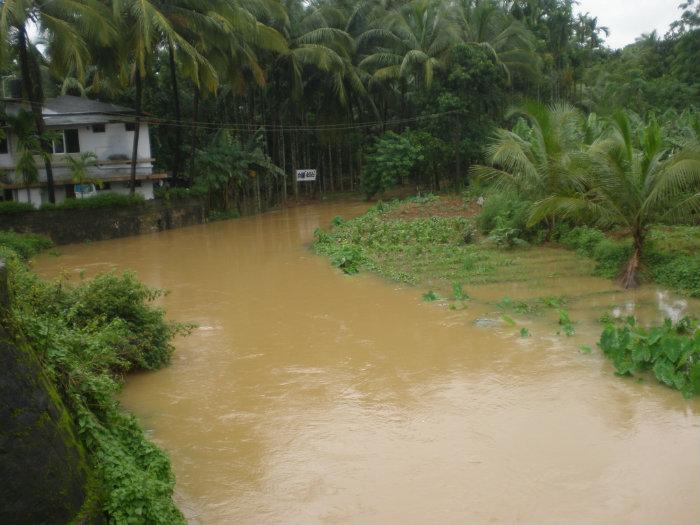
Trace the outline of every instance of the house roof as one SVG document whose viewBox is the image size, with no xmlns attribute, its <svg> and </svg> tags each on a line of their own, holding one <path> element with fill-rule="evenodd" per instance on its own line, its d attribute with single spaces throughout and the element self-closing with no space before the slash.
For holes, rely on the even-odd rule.
<svg viewBox="0 0 700 525">
<path fill-rule="evenodd" d="M 45 116 L 60 115 L 93 114 L 97 113 L 102 114 L 132 114 L 136 112 L 129 108 L 86 98 L 68 95 L 65 95 L 54 98 L 46 99 L 42 112 Z"/>
<path fill-rule="evenodd" d="M 46 99 L 44 103 L 42 113 L 47 126 L 80 125 L 98 123 L 132 121 L 135 115 L 135 111 L 129 108 L 86 98 L 68 95 L 64 95 L 54 98 Z M 17 114 L 23 106 L 27 108 L 28 104 L 15 101 L 7 104 L 6 111 L 10 114 Z"/>
</svg>

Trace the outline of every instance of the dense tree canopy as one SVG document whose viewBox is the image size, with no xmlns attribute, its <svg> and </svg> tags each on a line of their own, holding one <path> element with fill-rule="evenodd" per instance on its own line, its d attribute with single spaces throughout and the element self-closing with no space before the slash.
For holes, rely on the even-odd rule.
<svg viewBox="0 0 700 525">
<path fill-rule="evenodd" d="M 231 203 L 254 202 L 264 205 L 286 198 L 289 193 L 358 189 L 367 153 L 375 150 L 375 140 L 385 132 L 410 133 L 431 152 L 411 176 L 422 186 L 438 187 L 443 179 L 456 188 L 469 184 L 469 166 L 483 161 L 486 144 L 497 127 L 512 125 L 517 117 L 507 113 L 508 107 L 533 99 L 539 104 L 566 103 L 584 114 L 608 115 L 624 106 L 640 118 L 647 114 L 676 115 L 692 129 L 694 107 L 700 104 L 700 27 L 697 3 L 685 1 L 667 36 L 644 35 L 623 50 L 611 50 L 604 45 L 608 30 L 589 14 L 573 14 L 573 0 L 214 0 L 139 1 L 125 0 L 6 0 L 0 8 L 0 57 L 6 84 L 14 77 L 22 81 L 21 97 L 31 102 L 38 142 L 48 141 L 38 108 L 43 98 L 61 93 L 90 96 L 134 107 L 151 125 L 153 147 L 158 169 L 171 173 L 173 186 L 190 186 L 211 178 L 198 163 L 210 150 L 221 151 L 221 130 L 229 132 L 232 147 L 257 150 L 282 170 L 259 170 L 255 178 L 241 172 L 230 190 Z M 318 188 L 299 187 L 291 176 L 296 168 L 318 168 Z M 45 157 L 49 176 L 51 158 Z"/>
</svg>

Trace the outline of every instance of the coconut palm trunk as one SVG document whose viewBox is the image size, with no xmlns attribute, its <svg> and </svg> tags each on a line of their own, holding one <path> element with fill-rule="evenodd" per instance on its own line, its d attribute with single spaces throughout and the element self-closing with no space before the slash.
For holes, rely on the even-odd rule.
<svg viewBox="0 0 700 525">
<path fill-rule="evenodd" d="M 175 130 L 175 148 L 174 163 L 172 173 L 172 185 L 177 186 L 179 182 L 179 177 L 182 161 L 182 121 L 179 90 L 177 74 L 177 70 L 175 56 L 175 50 L 171 41 L 168 45 L 169 57 L 169 65 L 173 95 L 173 103 L 176 123 Z"/>
<path fill-rule="evenodd" d="M 130 188 L 130 194 L 134 195 L 136 186 L 136 170 L 138 159 L 138 150 L 140 130 L 142 103 L 142 99 L 143 95 L 142 90 L 142 81 L 140 69 L 139 70 L 138 64 L 135 69 L 135 76 L 134 74 L 136 93 L 136 109 L 135 107 L 136 115 L 133 141 L 131 165 Z"/>
<path fill-rule="evenodd" d="M 31 59 L 27 45 L 27 40 L 26 27 L 23 25 L 18 28 L 19 54 L 20 66 L 25 93 L 29 99 L 31 109 L 38 135 L 40 139 L 42 150 L 47 153 L 43 155 L 47 181 L 48 197 L 50 203 L 55 203 L 55 192 L 53 175 L 50 152 L 52 151 L 52 146 L 50 141 L 46 139 L 46 127 L 43 116 L 41 80 L 37 78 L 37 84 L 31 74 Z"/>
<path fill-rule="evenodd" d="M 633 252 L 624 269 L 621 279 L 621 283 L 625 289 L 637 287 L 638 283 L 637 278 L 641 260 L 645 236 L 645 232 L 640 230 L 633 233 Z"/>
</svg>

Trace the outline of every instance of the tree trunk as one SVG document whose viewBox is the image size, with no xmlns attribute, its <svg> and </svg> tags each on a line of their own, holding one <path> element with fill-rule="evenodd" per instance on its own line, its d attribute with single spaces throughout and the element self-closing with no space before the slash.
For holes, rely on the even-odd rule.
<svg viewBox="0 0 700 525">
<path fill-rule="evenodd" d="M 191 140 L 190 163 L 190 177 L 193 182 L 195 179 L 195 162 L 197 142 L 197 126 L 199 107 L 200 92 L 199 88 L 196 84 L 194 88 L 193 105 L 192 127 Z"/>
<path fill-rule="evenodd" d="M 283 200 L 286 204 L 287 198 L 287 192 L 286 169 L 286 155 L 285 132 L 284 127 L 281 127 L 281 155 L 283 175 L 282 176 L 282 188 Z M 283 125 L 282 119 L 280 119 L 280 125 Z"/>
<path fill-rule="evenodd" d="M 136 117 L 133 141 L 131 165 L 130 186 L 130 193 L 132 196 L 135 192 L 136 182 L 136 166 L 138 158 L 138 147 L 140 131 L 142 96 L 142 80 L 139 66 L 136 63 L 135 72 L 135 78 L 136 98 L 135 103 Z"/>
<path fill-rule="evenodd" d="M 176 123 L 175 130 L 175 151 L 171 182 L 173 186 L 178 186 L 182 160 L 182 131 L 181 110 L 177 74 L 177 70 L 175 58 L 175 49 L 171 42 L 168 43 L 169 57 L 169 63 L 172 89 L 173 93 L 173 103 Z"/>
<path fill-rule="evenodd" d="M 47 180 L 48 199 L 50 203 L 55 203 L 55 192 L 53 174 L 51 160 L 51 155 L 53 150 L 51 142 L 46 139 L 46 126 L 43 117 L 43 106 L 42 108 L 43 91 L 41 85 L 41 78 L 37 78 L 35 83 L 30 70 L 30 62 L 31 58 L 27 46 L 27 40 L 26 29 L 23 25 L 18 28 L 19 52 L 19 58 L 24 90 L 29 101 L 37 132 L 39 136 L 41 147 L 44 153 L 43 156 Z"/>
<path fill-rule="evenodd" d="M 641 259 L 644 240 L 644 234 L 640 232 L 635 232 L 633 236 L 634 238 L 634 250 L 632 255 L 628 261 L 621 279 L 621 283 L 625 289 L 633 288 L 638 285 L 637 275 Z"/>
<path fill-rule="evenodd" d="M 297 143 L 295 139 L 296 135 L 293 131 L 290 136 L 291 138 L 291 157 L 292 169 L 293 185 L 295 200 L 299 201 L 298 200 L 299 196 L 299 187 L 298 182 L 296 178 L 296 169 L 298 168 L 297 161 L 297 154 L 296 147 Z"/>
</svg>

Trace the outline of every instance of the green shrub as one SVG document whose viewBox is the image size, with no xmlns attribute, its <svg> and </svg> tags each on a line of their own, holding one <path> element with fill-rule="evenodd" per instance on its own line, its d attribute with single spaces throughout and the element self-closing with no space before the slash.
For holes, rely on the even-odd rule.
<svg viewBox="0 0 700 525">
<path fill-rule="evenodd" d="M 167 362 L 172 351 L 171 338 L 178 333 L 186 332 L 189 327 L 166 322 L 163 311 L 150 304 L 162 293 L 146 287 L 132 275 L 109 274 L 75 285 L 65 282 L 45 282 L 29 271 L 9 249 L 3 247 L 0 252 L 9 262 L 13 317 L 24 336 L 40 357 L 76 422 L 79 436 L 88 454 L 88 459 L 99 483 L 96 492 L 101 499 L 106 523 L 145 523 L 162 525 L 183 524 L 184 519 L 172 500 L 174 480 L 167 455 L 147 439 L 135 419 L 120 408 L 116 396 L 122 386 L 124 373 L 134 368 L 155 368 Z"/>
<path fill-rule="evenodd" d="M 527 223 L 531 207 L 531 203 L 520 199 L 514 195 L 504 193 L 489 195 L 485 200 L 484 205 L 480 213 L 476 218 L 477 224 L 482 233 L 488 234 L 497 229 L 517 230 L 517 235 L 523 238 L 527 237 L 534 232 L 532 229 L 527 227 Z"/>
<path fill-rule="evenodd" d="M 41 210 L 82 209 L 109 208 L 114 207 L 129 207 L 143 204 L 146 200 L 139 194 L 130 195 L 106 192 L 92 197 L 77 199 L 67 199 L 58 204 L 54 204 L 46 203 L 41 206 Z"/>
<path fill-rule="evenodd" d="M 53 242 L 48 238 L 44 236 L 35 234 L 21 234 L 10 231 L 0 231 L 0 246 L 4 246 L 14 251 L 25 261 L 44 250 L 53 246 Z"/>
<path fill-rule="evenodd" d="M 597 275 L 609 278 L 614 278 L 619 275 L 624 265 L 629 260 L 633 250 L 631 242 L 617 241 L 607 238 L 605 238 L 595 246 L 593 253 L 593 257 L 597 264 L 595 271 Z"/>
<path fill-rule="evenodd" d="M 593 255 L 598 244 L 606 238 L 605 234 L 600 230 L 586 226 L 580 226 L 572 229 L 558 232 L 558 238 L 560 243 L 567 247 L 578 251 L 584 255 L 589 256 Z"/>
<path fill-rule="evenodd" d="M 611 359 L 618 375 L 633 375 L 650 370 L 658 380 L 666 385 L 679 390 L 687 397 L 700 393 L 700 332 L 695 322 L 686 318 L 674 326 L 670 320 L 666 320 L 663 325 L 646 329 L 638 325 L 634 318 L 628 318 L 621 327 L 610 324 L 605 326 L 598 344 L 605 356 Z"/>
<path fill-rule="evenodd" d="M 674 289 L 684 291 L 695 297 L 700 297 L 700 257 L 688 255 L 675 255 L 649 266 L 648 275 L 656 282 Z"/>
<path fill-rule="evenodd" d="M 161 199 L 166 201 L 179 200 L 184 200 L 205 197 L 208 193 L 206 189 L 198 186 L 190 188 L 176 187 L 160 187 L 154 189 L 154 195 L 156 199 Z"/>
<path fill-rule="evenodd" d="M 423 159 L 422 153 L 412 144 L 409 132 L 402 135 L 389 131 L 377 138 L 367 154 L 361 175 L 360 182 L 361 190 L 369 200 L 374 196 L 382 193 L 393 184 L 402 179 L 409 177 L 414 166 Z"/>
<path fill-rule="evenodd" d="M 19 213 L 23 213 L 31 211 L 36 211 L 34 207 L 31 203 L 11 201 L 2 201 L 0 204 L 0 215 L 7 215 Z"/>
</svg>

